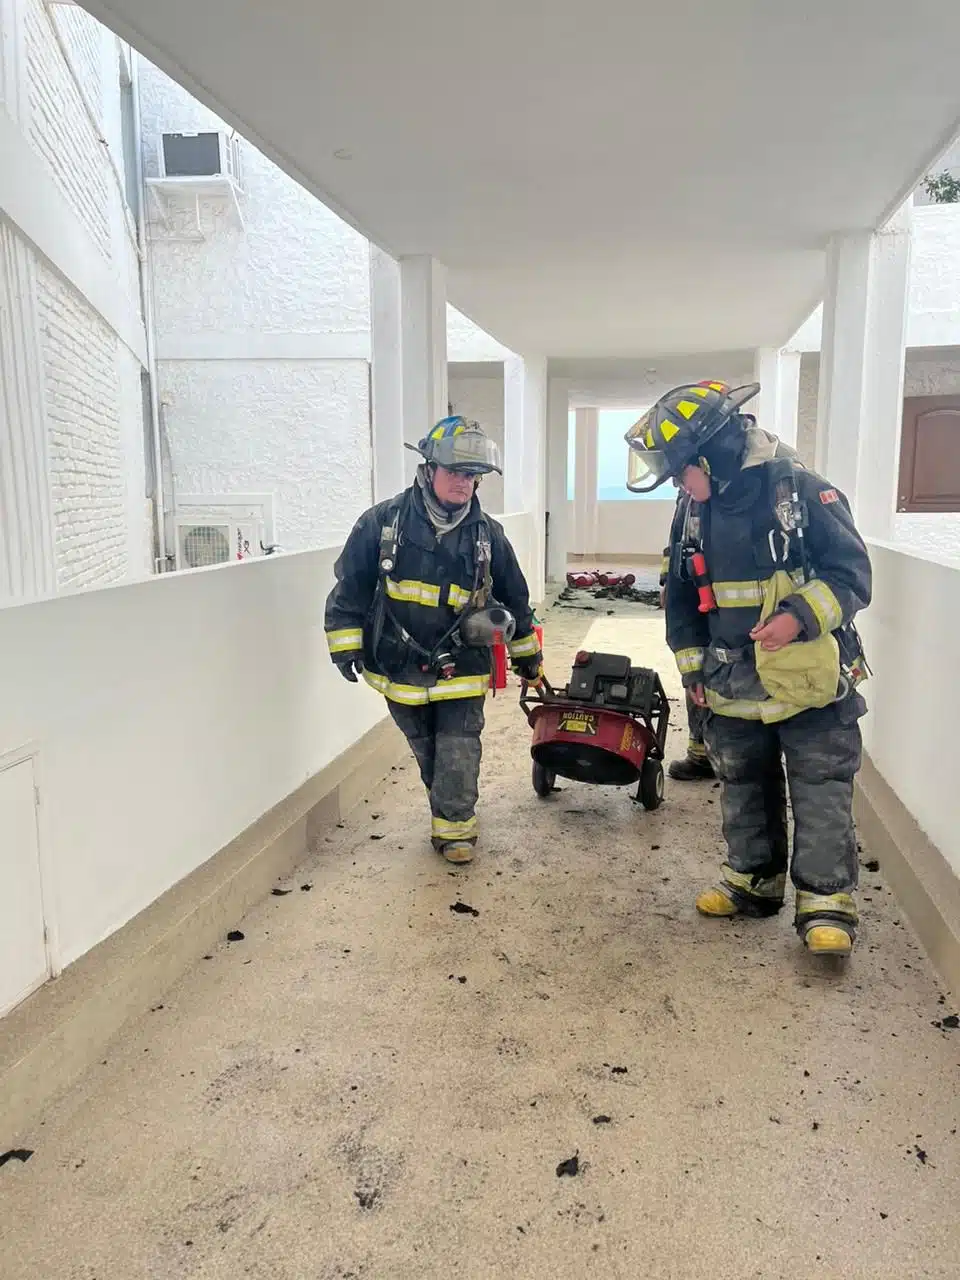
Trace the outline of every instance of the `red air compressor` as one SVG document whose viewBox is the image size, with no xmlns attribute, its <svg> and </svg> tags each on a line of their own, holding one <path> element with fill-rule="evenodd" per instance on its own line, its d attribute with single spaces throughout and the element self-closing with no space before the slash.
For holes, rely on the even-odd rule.
<svg viewBox="0 0 960 1280">
<path fill-rule="evenodd" d="M 637 799 L 648 809 L 658 809 L 664 794 L 663 762 L 669 718 L 669 703 L 656 670 L 634 667 L 626 656 L 581 651 L 577 654 L 568 686 L 555 690 L 545 679 L 536 687 L 523 683 L 520 701 L 532 730 L 533 788 L 542 799 L 550 795 L 558 776 L 595 785 L 629 786 L 638 783 Z"/>
</svg>

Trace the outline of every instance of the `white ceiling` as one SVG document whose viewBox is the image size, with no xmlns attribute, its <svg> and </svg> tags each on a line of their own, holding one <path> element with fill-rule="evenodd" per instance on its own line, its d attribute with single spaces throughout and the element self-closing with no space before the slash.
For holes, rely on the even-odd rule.
<svg viewBox="0 0 960 1280">
<path fill-rule="evenodd" d="M 784 343 L 820 298 L 825 238 L 835 229 L 873 228 L 891 214 L 957 131 L 960 120 L 960 6 L 947 0 L 766 0 L 484 0 L 468 5 L 447 0 L 85 0 L 87 7 L 185 84 L 369 237 L 394 254 L 432 253 L 448 265 L 451 302 L 511 348 L 565 357 L 737 349 Z"/>
</svg>

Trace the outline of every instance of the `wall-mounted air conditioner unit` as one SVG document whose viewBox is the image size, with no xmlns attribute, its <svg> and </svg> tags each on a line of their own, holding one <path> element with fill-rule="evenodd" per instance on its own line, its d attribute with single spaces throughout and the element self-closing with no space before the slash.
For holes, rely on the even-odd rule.
<svg viewBox="0 0 960 1280">
<path fill-rule="evenodd" d="M 256 497 L 210 496 L 197 495 L 177 500 L 175 520 L 176 569 L 192 569 L 258 557 L 273 543 L 273 501 L 270 495 Z"/>
<path fill-rule="evenodd" d="M 239 138 L 220 131 L 191 133 L 161 133 L 159 152 L 159 174 L 161 178 L 228 178 L 239 187 L 241 178 Z"/>
</svg>

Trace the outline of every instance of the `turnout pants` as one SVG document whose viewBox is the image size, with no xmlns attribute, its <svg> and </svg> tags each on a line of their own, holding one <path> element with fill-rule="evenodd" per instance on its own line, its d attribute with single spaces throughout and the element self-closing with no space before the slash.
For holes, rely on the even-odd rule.
<svg viewBox="0 0 960 1280">
<path fill-rule="evenodd" d="M 707 760 L 707 752 L 704 742 L 704 725 L 709 712 L 695 703 L 687 689 L 685 696 L 689 735 L 687 749 L 687 757 L 698 762 Z"/>
<path fill-rule="evenodd" d="M 432 839 L 436 849 L 452 842 L 476 843 L 478 832 L 476 809 L 481 758 L 481 733 L 484 726 L 484 699 L 479 696 L 439 701 L 420 706 L 407 706 L 387 701 L 391 716 L 408 740 L 419 767 L 421 778 L 429 794 L 432 817 Z"/>
<path fill-rule="evenodd" d="M 858 880 L 858 855 L 852 814 L 853 782 L 861 762 L 861 736 L 858 721 L 866 709 L 861 696 L 853 693 L 842 702 L 804 712 L 778 724 L 710 715 L 705 728 L 705 741 L 711 763 L 722 783 L 723 831 L 729 852 L 722 871 L 724 889 L 745 909 L 764 914 L 778 910 L 783 901 L 788 860 L 787 782 L 794 819 L 793 857 L 789 869 L 797 892 L 796 923 L 801 932 L 815 920 L 832 920 L 853 926 L 858 918 L 853 896 Z"/>
</svg>

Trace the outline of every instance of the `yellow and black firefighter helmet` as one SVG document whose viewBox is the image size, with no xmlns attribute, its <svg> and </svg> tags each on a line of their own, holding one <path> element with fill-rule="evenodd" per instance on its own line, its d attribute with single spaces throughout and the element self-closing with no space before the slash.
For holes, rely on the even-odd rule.
<svg viewBox="0 0 960 1280">
<path fill-rule="evenodd" d="M 705 381 L 675 388 L 663 395 L 624 436 L 629 448 L 627 488 L 634 493 L 651 492 L 671 477 L 677 478 L 686 466 L 695 462 L 705 443 L 718 433 L 761 388 L 756 382 L 733 389 L 721 381 Z"/>
</svg>

